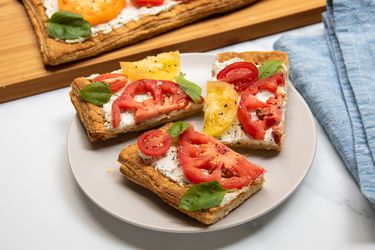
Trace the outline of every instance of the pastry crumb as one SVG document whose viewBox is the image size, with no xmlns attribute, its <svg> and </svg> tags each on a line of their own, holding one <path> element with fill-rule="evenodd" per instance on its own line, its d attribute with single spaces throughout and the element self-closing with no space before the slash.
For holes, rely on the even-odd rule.
<svg viewBox="0 0 375 250">
<path fill-rule="evenodd" d="M 106 173 L 110 174 L 115 172 L 115 168 L 111 167 L 110 169 L 109 167 L 106 171 Z"/>
</svg>

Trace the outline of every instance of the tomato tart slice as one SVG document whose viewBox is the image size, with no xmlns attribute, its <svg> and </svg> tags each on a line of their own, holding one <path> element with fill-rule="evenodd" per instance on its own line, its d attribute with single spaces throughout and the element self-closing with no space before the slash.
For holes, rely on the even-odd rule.
<svg viewBox="0 0 375 250">
<path fill-rule="evenodd" d="M 278 51 L 272 51 L 270 52 L 244 52 L 240 53 L 232 52 L 227 52 L 218 54 L 213 67 L 212 74 L 213 80 L 207 84 L 207 91 L 205 107 L 205 119 L 204 132 L 215 137 L 226 145 L 233 147 L 257 149 L 281 150 L 285 136 L 285 120 L 287 97 L 288 63 L 288 54 Z"/>
<path fill-rule="evenodd" d="M 120 170 L 129 180 L 150 190 L 174 208 L 206 225 L 212 224 L 220 220 L 238 206 L 261 189 L 263 185 L 265 169 L 249 161 L 243 156 L 232 150 L 214 138 L 197 131 L 188 123 L 179 121 L 172 124 L 168 124 L 159 129 L 150 130 L 139 137 L 137 143 L 126 147 L 119 155 L 118 160 L 121 164 Z"/>
<path fill-rule="evenodd" d="M 120 48 L 197 21 L 213 15 L 217 15 L 247 6 L 255 2 L 256 0 L 178 0 L 22 0 L 24 6 L 34 29 L 40 50 L 43 63 L 47 65 L 56 65 L 95 56 L 115 49 Z"/>
<path fill-rule="evenodd" d="M 94 74 L 88 77 L 82 77 L 74 80 L 71 87 L 70 97 L 79 117 L 87 132 L 89 139 L 94 142 L 115 137 L 121 134 L 133 131 L 139 131 L 162 125 L 171 121 L 184 118 L 203 110 L 204 100 L 201 95 L 201 88 L 188 80 L 180 72 L 180 57 L 178 51 L 151 56 L 136 62 L 121 62 L 121 69 L 110 73 L 102 74 Z"/>
</svg>

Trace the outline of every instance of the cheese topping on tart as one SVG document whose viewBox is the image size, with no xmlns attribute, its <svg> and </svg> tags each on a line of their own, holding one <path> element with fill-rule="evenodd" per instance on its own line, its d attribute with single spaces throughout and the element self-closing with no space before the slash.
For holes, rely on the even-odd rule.
<svg viewBox="0 0 375 250">
<path fill-rule="evenodd" d="M 185 176 L 182 169 L 180 164 L 179 163 L 177 155 L 177 147 L 175 146 L 171 146 L 167 152 L 166 154 L 165 154 L 160 158 L 145 155 L 139 150 L 138 149 L 138 154 L 143 160 L 146 164 L 150 164 L 154 166 L 156 170 L 157 170 L 162 173 L 165 177 L 167 177 L 178 184 L 182 186 L 186 184 L 190 184 L 190 182 Z"/>
<path fill-rule="evenodd" d="M 180 2 L 172 0 L 165 0 L 163 4 L 159 6 L 147 7 L 143 7 L 139 8 L 132 5 L 131 1 L 127 0 L 126 6 L 116 17 L 109 21 L 91 27 L 92 35 L 90 36 L 96 36 L 100 33 L 106 34 L 117 28 L 121 27 L 132 21 L 136 21 L 140 19 L 144 15 L 156 15 L 162 12 L 167 11 Z M 59 11 L 58 0 L 43 0 L 43 4 L 45 8 L 46 13 L 49 19 L 55 12 Z M 86 39 L 80 38 L 79 39 L 69 40 L 65 40 L 65 42 L 70 43 L 76 43 L 84 41 Z"/>
</svg>

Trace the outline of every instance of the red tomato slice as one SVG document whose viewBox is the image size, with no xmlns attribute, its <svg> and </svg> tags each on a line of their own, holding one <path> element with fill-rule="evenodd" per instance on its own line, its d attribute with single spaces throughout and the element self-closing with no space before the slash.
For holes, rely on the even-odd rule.
<svg viewBox="0 0 375 250">
<path fill-rule="evenodd" d="M 260 90 L 267 90 L 276 94 L 278 86 L 286 83 L 283 75 L 281 72 L 280 74 L 276 74 L 266 79 L 260 79 L 242 93 L 237 115 L 240 123 L 245 132 L 254 139 L 259 140 L 264 140 L 266 130 L 271 127 L 280 123 L 282 116 L 282 110 L 281 105 L 283 96 L 278 96 L 275 98 L 269 98 L 266 103 L 257 100 L 255 96 Z M 258 119 L 252 119 L 255 114 Z"/>
<path fill-rule="evenodd" d="M 258 70 L 256 66 L 252 63 L 248 62 L 237 62 L 229 65 L 218 73 L 217 78 L 219 80 L 227 82 L 233 84 L 236 90 L 239 91 L 243 91 L 253 84 L 256 80 L 258 77 Z"/>
<path fill-rule="evenodd" d="M 164 0 L 133 0 L 134 4 L 138 6 L 148 6 L 146 7 L 158 6 L 162 5 L 164 2 Z"/>
<path fill-rule="evenodd" d="M 250 184 L 253 180 L 262 175 L 265 171 L 263 168 L 251 163 L 245 158 L 227 147 L 212 137 L 202 134 L 190 127 L 179 137 L 178 158 L 186 177 L 194 184 L 203 182 L 218 181 L 223 187 L 228 189 L 235 188 L 239 189 Z"/>
<path fill-rule="evenodd" d="M 169 81 L 145 80 L 138 80 L 128 85 L 121 96 L 112 103 L 112 126 L 115 128 L 119 126 L 120 116 L 117 108 L 118 107 L 120 111 L 133 110 L 136 123 L 140 122 L 165 114 L 167 114 L 175 110 L 180 110 L 185 108 L 190 103 L 190 99 L 187 95 L 176 83 Z M 140 102 L 134 99 L 135 95 L 147 94 L 148 92 L 151 96 L 151 98 Z M 115 109 L 114 106 L 117 106 Z"/>
<path fill-rule="evenodd" d="M 146 155 L 151 156 L 160 156 L 166 153 L 171 146 L 173 141 L 173 138 L 167 133 L 161 130 L 155 129 L 156 130 L 151 130 L 142 134 L 138 139 L 137 144 L 141 152 Z"/>
<path fill-rule="evenodd" d="M 106 74 L 102 74 L 98 76 L 93 79 L 94 82 L 104 82 L 108 84 L 109 84 L 111 91 L 114 93 L 118 91 L 125 86 L 128 81 L 128 78 L 123 74 L 112 73 L 108 73 Z"/>
</svg>

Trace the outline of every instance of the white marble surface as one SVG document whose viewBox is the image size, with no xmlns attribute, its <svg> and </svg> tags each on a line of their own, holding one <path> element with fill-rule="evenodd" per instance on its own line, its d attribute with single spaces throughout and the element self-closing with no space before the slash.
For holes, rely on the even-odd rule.
<svg viewBox="0 0 375 250">
<path fill-rule="evenodd" d="M 68 97 L 69 88 L 65 88 L 47 93 L 7 103 L 0 105 L 0 249 L 135 249 L 253 249 L 375 249 L 375 213 L 362 195 L 320 126 L 317 124 L 318 146 L 313 166 L 301 185 L 289 200 L 268 214 L 252 222 L 230 229 L 211 233 L 179 235 L 151 231 L 127 224 L 114 218 L 95 206 L 79 189 L 74 180 L 68 164 L 66 148 L 68 130 L 75 114 Z M 221 50 L 269 50 L 280 34 L 228 47 Z M 322 32 L 322 25 L 318 24 L 289 32 L 293 33 L 303 33 Z"/>
</svg>

